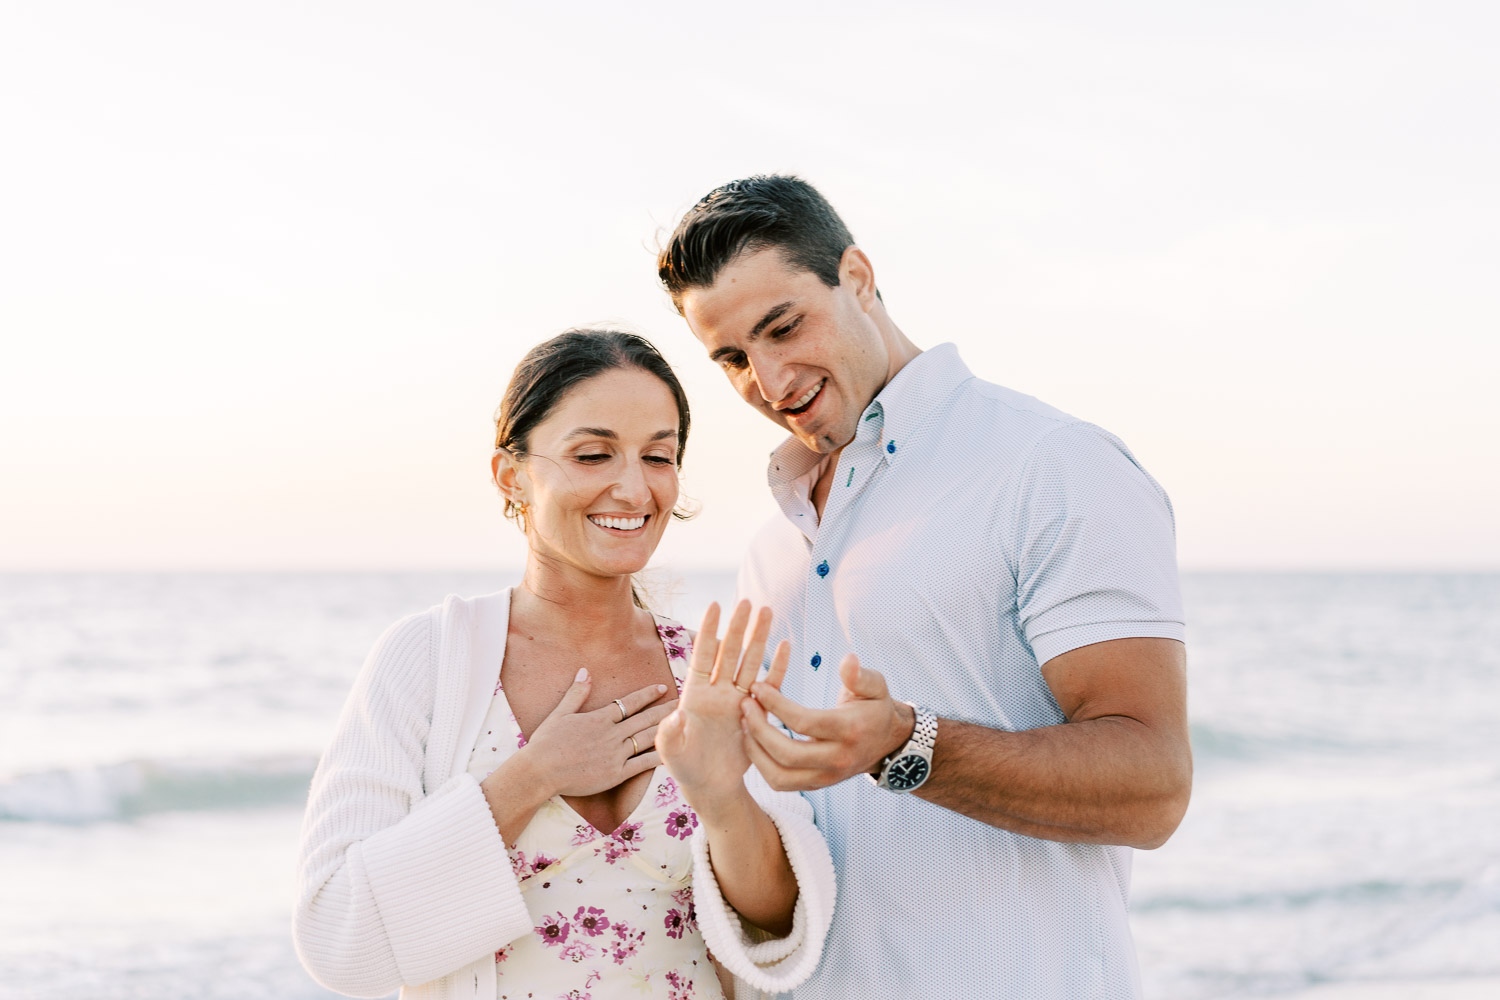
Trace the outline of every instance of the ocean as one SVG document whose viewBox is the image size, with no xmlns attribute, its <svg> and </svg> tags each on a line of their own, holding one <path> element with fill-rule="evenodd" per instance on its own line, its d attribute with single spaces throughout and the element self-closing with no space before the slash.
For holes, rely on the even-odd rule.
<svg viewBox="0 0 1500 1000">
<path fill-rule="evenodd" d="M 331 997 L 300 969 L 289 938 L 296 837 L 310 773 L 366 650 L 387 624 L 453 593 L 484 593 L 514 582 L 500 574 L 0 574 L 0 996 L 32 1000 Z M 1189 621 L 1190 702 L 1196 769 L 1193 801 L 1183 826 L 1163 849 L 1136 854 L 1132 915 L 1146 996 L 1158 1000 L 1315 995 L 1446 996 L 1434 984 L 1479 988 L 1500 980 L 1500 724 L 1500 575 L 1187 574 L 1183 586 Z M 655 606 L 694 626 L 707 602 L 732 596 L 733 574 L 655 574 Z"/>
</svg>

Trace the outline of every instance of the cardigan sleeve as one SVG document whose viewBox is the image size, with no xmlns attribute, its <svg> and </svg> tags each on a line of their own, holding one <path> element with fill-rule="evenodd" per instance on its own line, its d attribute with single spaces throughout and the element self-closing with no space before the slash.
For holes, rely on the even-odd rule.
<svg viewBox="0 0 1500 1000">
<path fill-rule="evenodd" d="M 743 921 L 723 897 L 709 860 L 707 835 L 703 827 L 696 831 L 692 841 L 694 902 L 700 928 L 713 955 L 746 986 L 768 993 L 786 992 L 805 981 L 817 967 L 831 922 L 836 892 L 834 869 L 826 841 L 815 825 L 812 807 L 799 793 L 773 791 L 752 765 L 746 776 L 747 789 L 777 827 L 798 887 L 791 932 L 777 939 Z"/>
<path fill-rule="evenodd" d="M 439 609 L 397 622 L 376 642 L 343 709 L 334 737 L 314 776 L 302 830 L 298 864 L 299 897 L 293 918 L 294 941 L 303 964 L 319 984 L 361 998 L 384 996 L 404 984 L 421 984 L 449 974 L 531 930 L 532 923 L 484 795 L 474 777 L 460 773 L 432 790 L 423 788 L 423 765 L 432 724 L 437 678 Z"/>
</svg>

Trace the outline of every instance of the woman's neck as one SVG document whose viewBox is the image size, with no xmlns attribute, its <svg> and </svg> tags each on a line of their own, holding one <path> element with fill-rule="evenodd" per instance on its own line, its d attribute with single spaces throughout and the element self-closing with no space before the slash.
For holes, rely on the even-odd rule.
<svg viewBox="0 0 1500 1000">
<path fill-rule="evenodd" d="M 521 586 L 514 592 L 513 607 L 534 629 L 563 632 L 573 635 L 628 635 L 639 611 L 634 603 L 630 576 L 597 577 L 537 556 L 533 551 L 529 556 Z"/>
</svg>

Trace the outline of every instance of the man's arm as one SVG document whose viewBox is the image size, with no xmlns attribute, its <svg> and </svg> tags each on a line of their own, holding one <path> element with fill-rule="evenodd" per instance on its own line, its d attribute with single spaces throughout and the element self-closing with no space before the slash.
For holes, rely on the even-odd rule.
<svg viewBox="0 0 1500 1000">
<path fill-rule="evenodd" d="M 1191 754 L 1187 731 L 1184 645 L 1172 639 L 1128 638 L 1095 643 L 1053 657 L 1041 669 L 1067 723 L 1014 733 L 948 719 L 939 720 L 931 778 L 913 794 L 982 822 L 1017 833 L 1055 841 L 1122 845 L 1150 849 L 1162 845 L 1181 822 L 1191 789 Z M 882 674 L 861 667 L 851 654 L 839 667 L 844 688 L 834 709 L 807 709 L 781 694 L 775 671 L 754 686 L 755 699 L 745 699 L 746 743 L 750 757 L 773 788 L 789 790 L 817 789 L 869 772 L 910 738 L 916 721 L 909 706 L 890 697 Z M 767 711 L 808 740 L 792 740 L 767 721 Z"/>
</svg>

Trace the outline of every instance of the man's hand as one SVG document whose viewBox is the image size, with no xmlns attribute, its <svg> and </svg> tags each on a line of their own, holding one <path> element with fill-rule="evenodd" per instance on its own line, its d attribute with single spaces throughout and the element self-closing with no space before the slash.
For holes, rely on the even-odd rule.
<svg viewBox="0 0 1500 1000">
<path fill-rule="evenodd" d="M 850 777 L 874 772 L 884 758 L 908 742 L 916 724 L 911 706 L 892 700 L 882 674 L 862 667 L 852 652 L 838 666 L 842 687 L 834 709 L 808 709 L 782 694 L 779 688 L 786 671 L 786 658 L 773 662 L 766 678 L 751 687 L 755 698 L 743 701 L 747 754 L 771 787 L 780 790 L 811 790 L 830 786 Z M 768 721 L 767 713 L 777 716 L 786 727 L 808 738 L 801 740 L 791 739 Z"/>
</svg>

